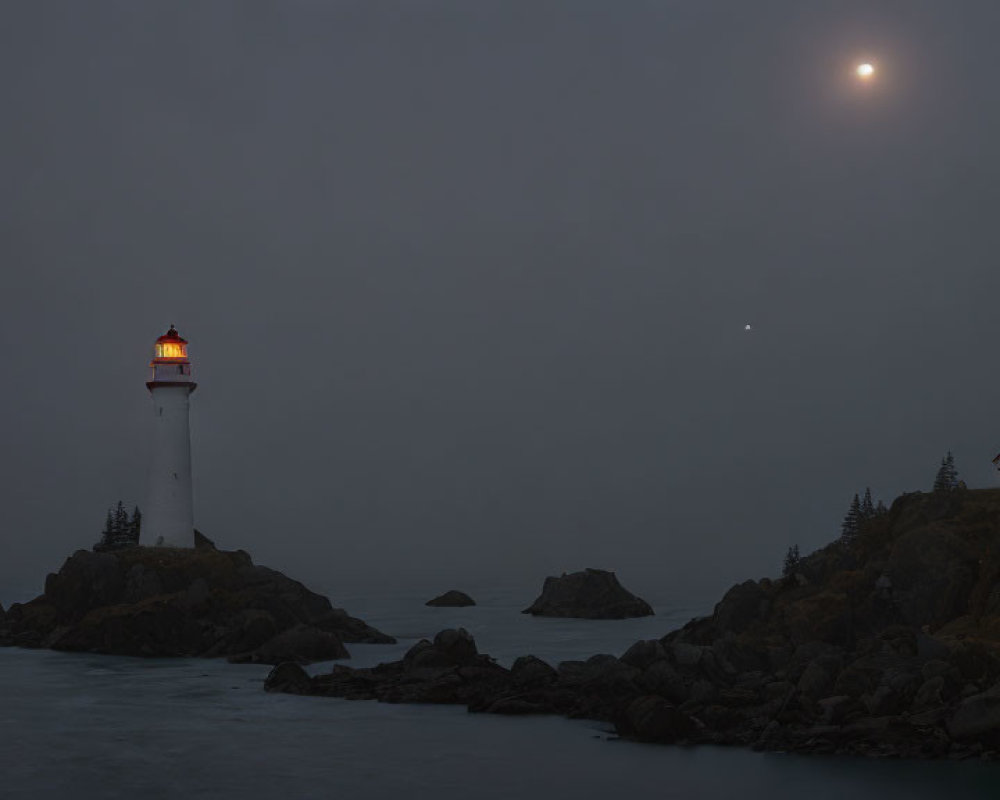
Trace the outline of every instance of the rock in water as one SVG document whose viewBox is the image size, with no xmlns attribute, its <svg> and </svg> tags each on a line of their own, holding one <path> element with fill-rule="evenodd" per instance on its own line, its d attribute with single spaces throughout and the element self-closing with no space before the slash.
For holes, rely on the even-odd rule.
<svg viewBox="0 0 1000 800">
<path fill-rule="evenodd" d="M 276 665 L 288 662 L 306 664 L 315 662 L 350 658 L 350 654 L 337 636 L 312 626 L 300 625 L 283 632 L 271 638 L 251 652 L 230 656 L 229 661 L 236 663 L 260 663 Z"/>
<path fill-rule="evenodd" d="M 581 572 L 564 574 L 560 577 L 547 577 L 544 583 L 542 593 L 524 613 L 541 616 L 595 619 L 620 619 L 653 615 L 653 609 L 646 602 L 627 591 L 618 581 L 613 572 L 588 568 Z"/>
<path fill-rule="evenodd" d="M 428 601 L 425 605 L 436 607 L 459 607 L 472 606 L 476 605 L 474 600 L 468 595 L 460 591 L 455 590 L 451 590 Z"/>
<path fill-rule="evenodd" d="M 311 685 L 310 675 L 296 662 L 283 662 L 274 667 L 265 680 L 264 689 L 268 692 L 277 692 L 293 694 L 305 694 L 309 693 Z"/>
<path fill-rule="evenodd" d="M 199 549 L 137 547 L 111 552 L 76 551 L 57 573 L 47 576 L 44 594 L 28 603 L 12 605 L 0 635 L 0 643 L 133 656 L 167 656 L 230 657 L 234 660 L 264 663 L 325 660 L 350 657 L 342 642 L 389 643 L 395 640 L 331 605 L 329 600 L 275 570 L 254 564 L 248 553 L 223 551 L 204 545 Z"/>
</svg>

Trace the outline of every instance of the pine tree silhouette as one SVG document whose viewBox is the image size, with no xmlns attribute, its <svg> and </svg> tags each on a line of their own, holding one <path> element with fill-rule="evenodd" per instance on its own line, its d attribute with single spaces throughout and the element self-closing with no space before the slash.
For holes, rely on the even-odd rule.
<svg viewBox="0 0 1000 800">
<path fill-rule="evenodd" d="M 932 490 L 935 492 L 943 492 L 950 491 L 958 486 L 958 475 L 955 467 L 954 458 L 950 450 L 947 455 L 942 459 L 934 480 Z"/>
<path fill-rule="evenodd" d="M 138 506 L 135 506 L 133 512 L 129 525 L 128 538 L 131 543 L 137 545 L 139 542 L 141 527 L 142 514 Z"/>
<path fill-rule="evenodd" d="M 870 487 L 866 487 L 860 507 L 861 518 L 866 521 L 875 517 L 876 513 L 872 498 Z"/>
<path fill-rule="evenodd" d="M 130 519 L 122 501 L 119 501 L 115 507 L 107 511 L 105 525 L 99 542 L 92 547 L 96 551 L 101 552 L 122 549 L 136 546 L 138 542 L 142 515 L 137 505 Z"/>
<path fill-rule="evenodd" d="M 842 524 L 842 528 L 841 539 L 845 541 L 851 541 L 855 539 L 860 530 L 862 520 L 861 505 L 858 494 L 855 493 L 847 513 Z"/>
<path fill-rule="evenodd" d="M 782 573 L 782 577 L 788 577 L 792 575 L 802 559 L 800 557 L 799 546 L 796 544 L 789 547 L 785 557 Z"/>
</svg>

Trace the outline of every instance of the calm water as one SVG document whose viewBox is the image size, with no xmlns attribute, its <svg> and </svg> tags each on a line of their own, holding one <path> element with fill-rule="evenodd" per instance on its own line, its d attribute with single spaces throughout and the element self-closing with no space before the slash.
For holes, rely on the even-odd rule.
<svg viewBox="0 0 1000 800">
<path fill-rule="evenodd" d="M 907 799 L 1000 797 L 1000 766 L 978 763 L 875 762 L 849 759 L 810 758 L 721 748 L 669 748 L 611 740 L 600 724 L 552 718 L 511 718 L 473 715 L 453 707 L 407 706 L 266 694 L 260 688 L 269 668 L 198 660 L 150 660 L 0 648 L 0 797 L 5 798 L 326 798 L 464 798 L 599 798 L 637 796 L 691 800 L 699 798 Z M 662 635 L 704 608 L 657 607 L 657 618 L 619 622 L 540 620 L 516 613 L 525 605 L 523 594 L 498 593 L 476 597 L 482 605 L 468 609 L 429 609 L 414 595 L 380 599 L 338 598 L 349 610 L 402 639 L 396 646 L 350 645 L 355 666 L 396 658 L 415 641 L 445 627 L 461 625 L 473 632 L 481 649 L 505 663 L 528 651 L 553 662 L 605 651 L 620 654 L 633 640 Z"/>
</svg>

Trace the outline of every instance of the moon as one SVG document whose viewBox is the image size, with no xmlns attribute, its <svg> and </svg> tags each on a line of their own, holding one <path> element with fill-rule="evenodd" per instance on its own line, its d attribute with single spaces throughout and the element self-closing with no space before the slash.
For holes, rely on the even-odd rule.
<svg viewBox="0 0 1000 800">
<path fill-rule="evenodd" d="M 750 331 L 752 330 L 752 326 L 748 323 L 747 325 L 746 323 L 744 330 L 746 331 Z"/>
<path fill-rule="evenodd" d="M 858 65 L 856 69 L 856 72 L 859 77 L 863 79 L 870 79 L 874 74 L 875 70 L 874 65 L 868 62 L 865 62 Z"/>
</svg>

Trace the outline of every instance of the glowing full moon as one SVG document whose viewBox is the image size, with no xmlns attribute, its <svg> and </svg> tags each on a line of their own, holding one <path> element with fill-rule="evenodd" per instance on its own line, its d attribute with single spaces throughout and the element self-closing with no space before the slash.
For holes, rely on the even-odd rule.
<svg viewBox="0 0 1000 800">
<path fill-rule="evenodd" d="M 864 79 L 869 78 L 873 75 L 875 70 L 873 65 L 870 63 L 863 63 L 857 66 L 856 71 L 858 76 Z"/>
</svg>

